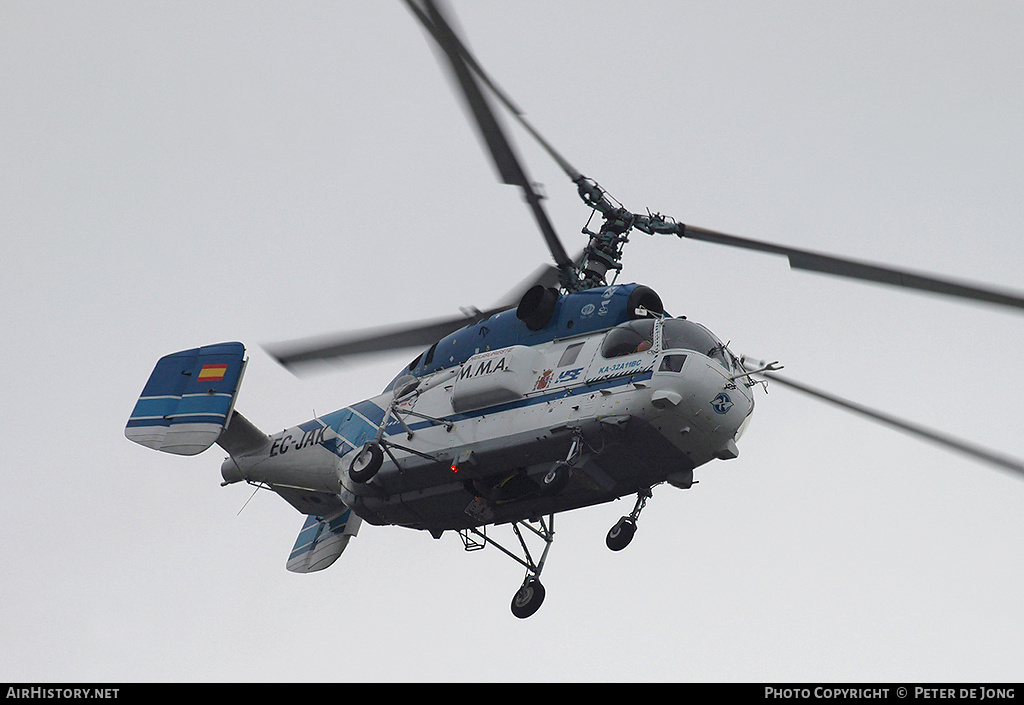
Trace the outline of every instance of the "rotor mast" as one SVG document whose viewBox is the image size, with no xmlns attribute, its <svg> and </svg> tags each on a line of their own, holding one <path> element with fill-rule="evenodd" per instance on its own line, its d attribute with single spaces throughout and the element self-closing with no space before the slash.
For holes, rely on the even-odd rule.
<svg viewBox="0 0 1024 705">
<path fill-rule="evenodd" d="M 577 269 L 579 280 L 579 290 L 608 285 L 607 274 L 611 269 L 615 271 L 613 279 L 622 268 L 621 259 L 624 246 L 631 230 L 635 228 L 650 235 L 661 234 L 681 234 L 685 226 L 660 214 L 636 214 L 627 210 L 594 180 L 580 175 L 575 181 L 579 195 L 586 205 L 602 215 L 603 223 L 597 233 L 584 227 L 583 231 L 590 238 Z"/>
</svg>

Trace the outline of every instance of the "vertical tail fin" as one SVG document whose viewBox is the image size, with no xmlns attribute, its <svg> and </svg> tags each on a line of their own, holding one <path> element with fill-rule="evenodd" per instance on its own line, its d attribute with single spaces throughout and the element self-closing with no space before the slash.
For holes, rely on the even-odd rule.
<svg viewBox="0 0 1024 705">
<path fill-rule="evenodd" d="M 159 360 L 133 410 L 125 430 L 126 437 L 134 442 L 160 451 L 182 455 L 195 455 L 209 448 L 219 437 L 229 422 L 246 363 L 244 346 L 236 341 L 191 349 L 165 356 Z"/>
</svg>

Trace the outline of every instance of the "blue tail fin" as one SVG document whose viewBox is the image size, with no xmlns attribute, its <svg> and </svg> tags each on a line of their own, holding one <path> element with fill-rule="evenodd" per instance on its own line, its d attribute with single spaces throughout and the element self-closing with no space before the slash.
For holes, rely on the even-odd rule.
<svg viewBox="0 0 1024 705">
<path fill-rule="evenodd" d="M 230 419 L 246 362 L 244 345 L 237 342 L 227 342 L 179 352 L 161 358 L 154 369 L 132 413 L 125 430 L 126 437 L 134 442 L 160 451 L 182 455 L 195 455 L 209 448 L 219 437 Z"/>
</svg>

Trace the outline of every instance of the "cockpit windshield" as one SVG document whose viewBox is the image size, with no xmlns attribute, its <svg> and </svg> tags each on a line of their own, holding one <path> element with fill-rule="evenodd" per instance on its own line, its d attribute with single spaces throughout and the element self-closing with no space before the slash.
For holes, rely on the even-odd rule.
<svg viewBox="0 0 1024 705">
<path fill-rule="evenodd" d="M 734 369 L 733 357 L 724 344 L 703 326 L 685 319 L 664 319 L 662 323 L 662 350 L 671 350 L 676 349 L 696 351 L 715 360 L 731 373 Z M 641 352 L 651 349 L 654 344 L 655 319 L 642 319 L 624 323 L 608 331 L 601 345 L 601 355 L 607 359 Z"/>
<path fill-rule="evenodd" d="M 733 370 L 732 357 L 725 345 L 705 328 L 699 324 L 683 319 L 666 319 L 663 323 L 663 340 L 662 349 L 683 349 L 696 351 L 716 360 L 728 371 Z"/>
</svg>

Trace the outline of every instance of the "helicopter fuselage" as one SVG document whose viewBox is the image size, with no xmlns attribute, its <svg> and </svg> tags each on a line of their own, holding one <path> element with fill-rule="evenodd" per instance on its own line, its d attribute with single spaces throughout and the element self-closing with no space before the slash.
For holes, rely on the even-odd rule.
<svg viewBox="0 0 1024 705">
<path fill-rule="evenodd" d="M 334 495 L 367 523 L 425 529 L 435 533 L 495 523 L 513 522 L 608 501 L 666 482 L 685 489 L 693 483 L 693 469 L 712 460 L 736 457 L 736 443 L 754 409 L 750 384 L 723 344 L 699 324 L 635 307 L 634 289 L 610 287 L 602 291 L 564 295 L 541 330 L 583 330 L 577 334 L 533 339 L 511 308 L 471 327 L 487 327 L 489 340 L 513 344 L 465 348 L 461 362 L 451 355 L 434 369 L 422 354 L 382 394 L 275 434 L 256 452 L 227 459 L 221 469 L 226 482 L 246 481 L 268 485 L 286 497 Z M 381 450 L 379 467 L 369 479 L 354 479 L 353 460 L 368 443 Z M 430 348 L 434 358 L 479 335 L 465 328 Z M 564 484 L 554 489 L 544 481 L 557 465 L 565 472 Z"/>
</svg>

